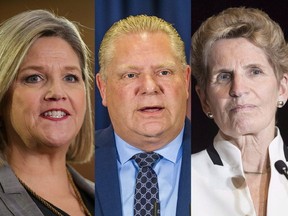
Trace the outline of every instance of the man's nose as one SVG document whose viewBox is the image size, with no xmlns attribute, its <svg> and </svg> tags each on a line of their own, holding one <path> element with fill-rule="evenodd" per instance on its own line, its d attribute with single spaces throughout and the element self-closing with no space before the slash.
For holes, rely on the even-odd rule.
<svg viewBox="0 0 288 216">
<path fill-rule="evenodd" d="M 160 92 L 160 88 L 158 82 L 157 83 L 157 78 L 152 75 L 146 75 L 140 78 L 140 92 L 142 95 L 148 94 L 146 95 L 154 94 L 158 94 Z"/>
</svg>

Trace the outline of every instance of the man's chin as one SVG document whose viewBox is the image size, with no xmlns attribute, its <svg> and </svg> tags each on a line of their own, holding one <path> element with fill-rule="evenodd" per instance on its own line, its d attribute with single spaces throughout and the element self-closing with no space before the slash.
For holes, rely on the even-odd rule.
<svg viewBox="0 0 288 216">
<path fill-rule="evenodd" d="M 148 138 L 150 137 L 153 138 L 161 137 L 165 132 L 166 131 L 164 126 L 162 125 L 158 125 L 153 124 L 149 125 L 146 125 L 143 127 L 139 129 L 139 134 Z"/>
</svg>

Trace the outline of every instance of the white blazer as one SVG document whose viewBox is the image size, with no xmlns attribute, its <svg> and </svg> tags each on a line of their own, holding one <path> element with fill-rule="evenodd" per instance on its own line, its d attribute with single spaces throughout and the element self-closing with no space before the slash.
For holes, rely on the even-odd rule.
<svg viewBox="0 0 288 216">
<path fill-rule="evenodd" d="M 218 132 L 213 144 L 205 150 L 192 155 L 192 167 L 191 210 L 192 216 L 256 216 L 256 215 L 249 189 L 245 183 L 245 177 L 242 165 L 241 153 L 239 149 L 229 142 L 224 140 Z M 277 127 L 277 135 L 269 146 L 269 152 L 271 171 L 271 177 L 269 186 L 267 206 L 267 216 L 288 216 L 288 181 L 285 176 L 278 173 L 274 166 L 275 162 L 282 159 L 287 165 L 288 157 L 288 150 L 281 137 Z"/>
</svg>

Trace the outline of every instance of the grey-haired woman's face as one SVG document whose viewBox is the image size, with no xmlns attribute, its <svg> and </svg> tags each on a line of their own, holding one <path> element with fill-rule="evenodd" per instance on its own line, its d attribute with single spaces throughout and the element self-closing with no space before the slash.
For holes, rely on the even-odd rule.
<svg viewBox="0 0 288 216">
<path fill-rule="evenodd" d="M 243 38 L 237 38 L 235 39 L 222 39 L 214 43 L 209 53 L 208 62 L 210 77 L 206 90 L 207 94 L 200 93 L 202 106 L 205 113 L 210 112 L 213 114 L 216 123 L 223 134 L 234 138 L 248 133 L 255 134 L 261 133 L 275 127 L 275 115 L 278 101 L 282 101 L 286 102 L 287 98 L 287 76 L 285 75 L 279 85 L 272 67 L 268 61 L 266 56 L 263 50 L 257 47 L 247 40 Z"/>
</svg>

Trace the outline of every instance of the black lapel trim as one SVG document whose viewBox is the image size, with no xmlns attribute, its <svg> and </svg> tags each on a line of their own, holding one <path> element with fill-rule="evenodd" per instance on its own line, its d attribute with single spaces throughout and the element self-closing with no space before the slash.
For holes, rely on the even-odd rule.
<svg viewBox="0 0 288 216">
<path fill-rule="evenodd" d="M 206 149 L 208 154 L 210 158 L 214 164 L 215 165 L 223 166 L 223 163 L 218 153 L 214 147 L 213 145 L 209 145 L 207 149 Z M 284 155 L 287 162 L 288 162 L 288 145 L 284 144 L 283 147 L 284 151 Z"/>
<path fill-rule="evenodd" d="M 207 152 L 210 157 L 210 158 L 214 164 L 215 165 L 223 166 L 222 160 L 221 159 L 218 153 L 214 147 L 214 145 L 209 145 L 207 149 Z M 288 157 L 288 153 L 287 151 L 287 155 Z M 287 150 L 288 152 L 288 149 Z"/>
<path fill-rule="evenodd" d="M 284 153 L 286 161 L 288 162 L 288 146 L 284 143 L 283 147 L 284 149 Z"/>
</svg>

